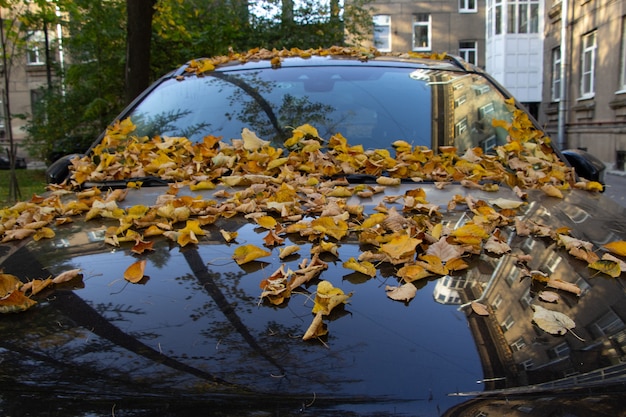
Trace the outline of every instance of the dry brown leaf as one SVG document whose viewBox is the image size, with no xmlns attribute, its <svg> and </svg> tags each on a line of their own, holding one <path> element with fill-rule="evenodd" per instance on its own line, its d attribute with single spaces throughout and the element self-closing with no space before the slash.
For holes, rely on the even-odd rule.
<svg viewBox="0 0 626 417">
<path fill-rule="evenodd" d="M 393 300 L 407 302 L 414 298 L 417 292 L 417 288 L 413 284 L 409 282 L 402 285 L 398 287 L 389 285 L 385 287 L 386 295 Z"/>
</svg>

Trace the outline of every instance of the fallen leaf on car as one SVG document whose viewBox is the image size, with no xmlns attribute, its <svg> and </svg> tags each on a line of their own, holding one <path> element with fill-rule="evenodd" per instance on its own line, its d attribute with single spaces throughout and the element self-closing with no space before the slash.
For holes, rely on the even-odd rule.
<svg viewBox="0 0 626 417">
<path fill-rule="evenodd" d="M 350 258 L 349 260 L 343 263 L 343 267 L 349 269 L 359 272 L 368 276 L 372 277 L 376 276 L 377 272 L 376 268 L 372 263 L 365 261 L 358 262 L 355 258 Z"/>
<path fill-rule="evenodd" d="M 253 244 L 249 244 L 237 247 L 234 252 L 233 258 L 239 266 L 262 257 L 270 256 L 271 252 L 265 250 Z"/>
<path fill-rule="evenodd" d="M 532 319 L 541 329 L 551 334 L 563 335 L 576 326 L 574 321 L 566 315 L 560 312 L 549 310 L 537 305 L 533 305 L 532 307 L 534 311 Z"/>
<path fill-rule="evenodd" d="M 402 285 L 398 287 L 396 286 L 389 286 L 389 285 L 385 287 L 386 295 L 393 300 L 407 302 L 414 298 L 417 292 L 417 288 L 413 284 L 409 282 Z"/>
<path fill-rule="evenodd" d="M 619 263 L 611 260 L 602 259 L 589 264 L 588 267 L 599 271 L 614 278 L 616 278 L 620 276 L 622 272 Z"/>
<path fill-rule="evenodd" d="M 124 275 L 124 279 L 132 283 L 136 283 L 140 282 L 143 278 L 145 269 L 147 262 L 146 260 L 141 260 L 132 264 L 125 270 Z"/>
<path fill-rule="evenodd" d="M 607 249 L 611 252 L 617 255 L 624 256 L 626 256 L 626 241 L 614 241 L 603 245 L 603 247 Z"/>
<path fill-rule="evenodd" d="M 476 301 L 470 303 L 473 312 L 477 314 L 482 316 L 486 316 L 490 315 L 489 309 L 486 305 Z"/>
</svg>

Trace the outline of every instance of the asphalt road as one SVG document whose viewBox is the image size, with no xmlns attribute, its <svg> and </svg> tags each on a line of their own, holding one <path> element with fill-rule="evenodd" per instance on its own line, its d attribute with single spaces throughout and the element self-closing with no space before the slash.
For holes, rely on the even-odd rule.
<svg viewBox="0 0 626 417">
<path fill-rule="evenodd" d="M 605 176 L 605 180 L 606 186 L 605 194 L 620 204 L 624 207 L 626 207 L 626 172 L 622 171 L 608 171 Z"/>
</svg>

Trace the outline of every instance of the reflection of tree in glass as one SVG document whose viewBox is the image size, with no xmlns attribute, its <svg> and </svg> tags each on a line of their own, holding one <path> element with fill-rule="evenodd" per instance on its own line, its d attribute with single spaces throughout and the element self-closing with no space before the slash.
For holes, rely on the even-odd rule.
<svg viewBox="0 0 626 417">
<path fill-rule="evenodd" d="M 320 130 L 320 135 L 334 133 L 334 126 L 328 115 L 336 111 L 333 106 L 319 102 L 315 103 L 307 96 L 298 97 L 292 93 L 278 94 L 282 91 L 277 82 L 260 79 L 257 73 L 249 73 L 243 78 L 220 74 L 214 75 L 238 87 L 230 97 L 230 107 L 239 110 L 233 114 L 227 115 L 231 121 L 234 117 L 241 122 L 242 127 L 247 127 L 253 131 L 260 137 L 271 141 L 276 145 L 281 145 L 291 134 L 284 128 L 295 127 L 307 123 L 313 125 Z"/>
<path fill-rule="evenodd" d="M 147 136 L 151 138 L 157 135 L 166 134 L 170 136 L 176 136 L 185 137 L 193 140 L 196 136 L 200 137 L 209 133 L 210 124 L 205 122 L 201 122 L 194 124 L 176 123 L 193 113 L 189 110 L 173 110 L 150 116 L 145 113 L 139 113 L 132 116 L 132 121 L 137 127 L 135 135 L 140 137 Z"/>
<path fill-rule="evenodd" d="M 277 145 L 281 145 L 290 135 L 282 130 L 285 126 L 293 128 L 307 123 L 312 125 L 319 129 L 322 137 L 332 131 L 333 122 L 326 116 L 335 110 L 332 106 L 320 103 L 311 103 L 309 97 L 297 97 L 287 94 L 282 97 L 282 102 L 278 111 L 277 118 L 281 131 L 277 133 L 273 126 L 264 123 L 265 118 L 262 115 L 263 109 L 254 102 L 246 102 L 243 108 L 236 117 L 245 125 L 250 127 L 250 129 L 256 132 L 259 137 L 270 140 Z"/>
</svg>

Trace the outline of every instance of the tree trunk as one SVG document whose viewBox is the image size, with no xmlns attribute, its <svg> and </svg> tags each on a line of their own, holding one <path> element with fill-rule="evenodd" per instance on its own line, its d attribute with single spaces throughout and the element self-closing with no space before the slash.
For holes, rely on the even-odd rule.
<svg viewBox="0 0 626 417">
<path fill-rule="evenodd" d="M 150 82 L 150 52 L 152 28 L 152 19 L 156 0 L 127 0 L 127 45 L 126 68 L 126 100 L 129 103 L 148 87 Z"/>
</svg>

